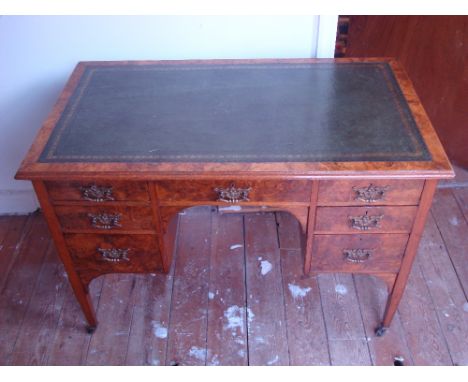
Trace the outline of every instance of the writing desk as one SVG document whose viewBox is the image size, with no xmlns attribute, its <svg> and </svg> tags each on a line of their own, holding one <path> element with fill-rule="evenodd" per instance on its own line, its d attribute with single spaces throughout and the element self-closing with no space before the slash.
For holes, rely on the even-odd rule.
<svg viewBox="0 0 468 382">
<path fill-rule="evenodd" d="M 281 210 L 294 214 L 305 236 L 304 272 L 346 272 L 371 274 L 383 278 L 388 288 L 389 296 L 383 320 L 375 332 L 381 336 L 389 326 L 401 298 L 417 249 L 438 179 L 453 177 L 453 171 L 433 128 L 407 76 L 396 62 L 390 59 L 288 59 L 272 60 L 159 61 L 147 62 L 82 62 L 77 65 L 50 115 L 44 124 L 15 178 L 32 181 L 59 254 L 91 331 L 98 325 L 87 288 L 91 280 L 103 274 L 120 272 L 167 273 L 170 269 L 177 213 L 186 208 L 198 205 L 228 206 L 240 212 Z"/>
</svg>

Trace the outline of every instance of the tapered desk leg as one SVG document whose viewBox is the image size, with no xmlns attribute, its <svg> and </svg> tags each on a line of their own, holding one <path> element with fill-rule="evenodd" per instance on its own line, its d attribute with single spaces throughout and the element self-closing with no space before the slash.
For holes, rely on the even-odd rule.
<svg viewBox="0 0 468 382">
<path fill-rule="evenodd" d="M 97 321 L 96 316 L 89 293 L 88 284 L 82 281 L 74 269 L 64 238 L 61 231 L 59 222 L 56 216 L 52 205 L 48 196 L 46 188 L 43 182 L 34 180 L 33 185 L 54 242 L 58 253 L 63 263 L 73 290 L 88 323 L 87 329 L 88 333 L 92 333 L 95 329 L 97 325 Z"/>
<path fill-rule="evenodd" d="M 417 251 L 420 240 L 423 233 L 427 216 L 429 212 L 437 184 L 437 180 L 426 180 L 422 193 L 418 210 L 407 245 L 401 266 L 390 295 L 388 299 L 383 319 L 381 325 L 377 328 L 375 332 L 377 336 L 382 336 L 389 327 L 402 297 Z"/>
<path fill-rule="evenodd" d="M 312 256 L 312 251 L 314 234 L 315 222 L 316 215 L 319 181 L 315 180 L 312 184 L 312 189 L 309 208 L 307 224 L 306 237 L 306 241 L 304 261 L 304 272 L 306 275 L 310 273 L 311 268 Z"/>
</svg>

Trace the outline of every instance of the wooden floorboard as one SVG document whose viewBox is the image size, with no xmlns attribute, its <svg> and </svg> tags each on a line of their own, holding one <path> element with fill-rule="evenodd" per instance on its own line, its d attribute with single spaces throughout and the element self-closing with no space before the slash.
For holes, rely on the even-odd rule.
<svg viewBox="0 0 468 382">
<path fill-rule="evenodd" d="M 243 215 L 238 214 L 212 214 L 212 227 L 210 259 L 210 277 L 208 293 L 208 300 L 207 365 L 223 365 L 240 366 L 248 364 L 247 316 L 246 303 L 245 272 L 245 252 Z"/>
<path fill-rule="evenodd" d="M 166 360 L 166 365 L 205 365 L 207 357 L 207 326 L 208 304 L 208 286 L 210 274 L 211 224 L 211 209 L 206 207 L 199 207 L 195 209 L 186 211 L 180 218 L 179 235 L 180 240 L 177 248 L 174 272 L 175 276 L 173 288 L 168 336 L 168 344 Z"/>
<path fill-rule="evenodd" d="M 468 243 L 468 188 L 438 189 L 409 281 L 393 323 L 384 337 L 376 337 L 373 331 L 383 315 L 387 293 L 384 281 L 365 275 L 327 274 L 304 276 L 302 272 L 303 255 L 300 229 L 294 218 L 286 213 L 220 214 L 204 207 L 181 212 L 173 266 L 169 275 L 107 275 L 92 281 L 90 291 L 99 321 L 98 329 L 91 335 L 86 333 L 84 318 L 72 292 L 41 215 L 0 217 L 0 365 L 327 365 L 392 365 L 396 357 L 408 365 L 468 365 L 468 305 L 466 295 L 468 283 L 467 253 Z"/>
<path fill-rule="evenodd" d="M 245 215 L 245 240 L 247 307 L 249 365 L 289 365 L 288 341 L 287 336 L 282 279 L 280 267 L 280 250 L 278 245 L 276 219 L 273 213 L 256 213 Z"/>
</svg>

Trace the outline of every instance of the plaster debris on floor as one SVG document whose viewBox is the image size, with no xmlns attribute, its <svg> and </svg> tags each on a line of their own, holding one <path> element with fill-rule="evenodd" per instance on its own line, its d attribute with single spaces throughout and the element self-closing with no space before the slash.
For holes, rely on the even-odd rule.
<svg viewBox="0 0 468 382">
<path fill-rule="evenodd" d="M 262 260 L 260 263 L 261 271 L 261 273 L 263 276 L 267 274 L 271 271 L 273 267 L 271 263 L 270 262 L 266 260 Z"/>
<path fill-rule="evenodd" d="M 341 295 L 346 295 L 348 291 L 345 285 L 341 284 L 337 284 L 335 287 L 335 292 Z"/>
<path fill-rule="evenodd" d="M 155 321 L 152 321 L 152 327 L 153 333 L 155 337 L 163 339 L 167 338 L 168 330 L 166 327 L 162 326 L 159 322 Z"/>
<path fill-rule="evenodd" d="M 300 286 L 289 283 L 288 286 L 289 290 L 291 294 L 294 299 L 301 298 L 305 297 L 311 290 L 311 288 L 309 287 L 302 288 Z"/>
<path fill-rule="evenodd" d="M 207 352 L 206 349 L 195 346 L 192 346 L 190 350 L 189 351 L 189 356 L 193 357 L 200 360 L 205 360 Z"/>
</svg>

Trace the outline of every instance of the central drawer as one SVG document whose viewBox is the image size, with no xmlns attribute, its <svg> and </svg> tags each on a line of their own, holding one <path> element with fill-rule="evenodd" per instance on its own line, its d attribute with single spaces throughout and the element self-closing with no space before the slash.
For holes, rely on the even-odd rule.
<svg viewBox="0 0 468 382">
<path fill-rule="evenodd" d="M 162 269 L 162 261 L 158 248 L 157 237 L 154 235 L 110 235 L 86 234 L 65 234 L 64 236 L 72 259 L 77 269 L 86 269 L 87 271 L 99 273 L 124 272 L 136 273 L 145 272 L 155 272 Z"/>
<path fill-rule="evenodd" d="M 312 186 L 312 182 L 307 180 L 201 180 L 193 181 L 179 180 L 177 181 L 161 181 L 157 183 L 157 191 L 159 200 L 163 203 L 168 204 L 172 202 L 209 202 L 232 203 L 257 203 L 280 202 L 301 203 L 305 204 L 310 202 L 310 198 Z"/>
<path fill-rule="evenodd" d="M 367 207 L 317 207 L 315 233 L 347 233 L 351 234 L 362 233 L 408 233 L 412 230 L 413 223 L 417 210 L 417 206 Z"/>
</svg>

